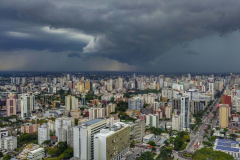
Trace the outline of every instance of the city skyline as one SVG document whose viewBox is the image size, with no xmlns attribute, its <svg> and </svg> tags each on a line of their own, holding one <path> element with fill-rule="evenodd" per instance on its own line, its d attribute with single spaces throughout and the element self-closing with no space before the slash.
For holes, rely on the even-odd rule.
<svg viewBox="0 0 240 160">
<path fill-rule="evenodd" d="M 60 0 L 56 1 L 42 1 L 32 0 L 31 2 L 24 0 L 10 0 L 6 1 L 0 0 L 0 38 L 0 71 L 131 71 L 135 72 L 139 71 L 144 72 L 197 72 L 208 73 L 238 72 L 239 65 L 238 60 L 240 58 L 238 40 L 240 38 L 239 29 L 240 25 L 238 21 L 240 17 L 240 12 L 239 8 L 240 2 L 232 0 L 227 2 L 222 0 L 214 1 L 191 1 L 181 0 L 154 2 L 156 1 L 107 1 L 103 0 L 95 2 L 81 1 L 64 1 Z"/>
</svg>

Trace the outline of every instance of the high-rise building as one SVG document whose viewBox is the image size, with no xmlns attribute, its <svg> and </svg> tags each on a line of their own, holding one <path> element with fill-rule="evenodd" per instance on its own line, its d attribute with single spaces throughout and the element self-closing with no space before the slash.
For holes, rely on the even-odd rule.
<svg viewBox="0 0 240 160">
<path fill-rule="evenodd" d="M 213 101 L 214 97 L 214 78 L 209 78 L 209 92 L 211 93 L 212 97 L 211 97 Z"/>
<path fill-rule="evenodd" d="M 108 82 L 107 85 L 107 91 L 112 91 L 112 83 Z"/>
<path fill-rule="evenodd" d="M 130 129 L 129 125 L 124 123 L 118 122 L 119 123 L 115 123 L 111 128 L 112 129 L 102 129 L 100 132 L 100 133 L 94 135 L 94 159 L 97 160 L 121 160 L 126 152 L 128 152 L 130 143 Z"/>
<path fill-rule="evenodd" d="M 35 124 L 27 123 L 21 126 L 21 133 L 26 133 L 31 134 L 37 132 L 38 132 L 38 128 L 40 127 L 40 124 Z"/>
<path fill-rule="evenodd" d="M 118 85 L 118 89 L 122 89 L 123 85 L 123 79 L 120 77 L 119 77 L 117 83 Z"/>
<path fill-rule="evenodd" d="M 188 80 L 191 80 L 191 74 L 188 74 Z"/>
<path fill-rule="evenodd" d="M 174 115 L 172 118 L 172 130 L 175 130 L 179 131 L 180 129 L 180 122 L 181 118 L 180 120 L 180 115 Z"/>
<path fill-rule="evenodd" d="M 70 80 L 70 74 L 67 74 L 67 80 Z"/>
<path fill-rule="evenodd" d="M 142 109 L 144 104 L 144 100 L 142 98 L 138 97 L 135 97 L 128 99 L 128 109 L 131 110 L 138 110 Z"/>
<path fill-rule="evenodd" d="M 89 92 L 91 88 L 90 87 L 90 80 L 89 82 L 85 82 L 85 91 L 88 92 Z"/>
<path fill-rule="evenodd" d="M 228 104 L 220 104 L 219 107 L 219 125 L 221 128 L 225 128 L 228 127 L 229 110 L 229 108 Z"/>
<path fill-rule="evenodd" d="M 50 119 L 49 121 L 48 119 L 48 123 L 47 123 L 50 130 L 50 131 L 54 132 L 55 130 L 55 119 L 54 121 Z"/>
<path fill-rule="evenodd" d="M 190 122 L 190 106 L 189 97 L 181 97 L 181 122 L 180 127 L 181 129 L 185 128 L 189 128 Z"/>
<path fill-rule="evenodd" d="M 17 147 L 17 137 L 11 136 L 8 136 L 0 138 L 0 149 L 10 150 L 12 151 L 16 149 Z"/>
<path fill-rule="evenodd" d="M 58 142 L 67 142 L 67 144 L 71 147 L 73 147 L 73 127 L 68 126 L 68 127 L 67 129 L 63 128 L 59 128 L 58 131 Z"/>
<path fill-rule="evenodd" d="M 78 98 L 75 97 L 75 96 L 67 95 L 69 96 L 65 96 L 65 112 L 66 116 L 70 116 L 69 115 L 70 110 L 74 109 L 78 109 Z"/>
<path fill-rule="evenodd" d="M 84 160 L 93 160 L 94 158 L 94 135 L 100 132 L 100 130 L 106 127 L 106 126 L 110 126 L 110 120 L 108 119 L 94 119 L 83 123 L 81 126 L 77 126 L 73 128 L 73 132 L 74 158 Z"/>
<path fill-rule="evenodd" d="M 83 93 L 85 89 L 84 86 L 84 84 L 82 83 L 77 83 L 78 91 L 81 93 Z"/>
<path fill-rule="evenodd" d="M 190 100 L 190 105 L 191 113 L 193 114 L 197 114 L 197 112 L 201 110 L 200 106 L 201 108 L 200 101 L 198 100 Z"/>
<path fill-rule="evenodd" d="M 55 134 L 58 138 L 59 134 L 59 129 L 62 128 L 66 130 L 69 128 L 67 127 L 72 127 L 75 125 L 75 121 L 74 118 L 70 117 L 63 117 L 55 119 Z"/>
<path fill-rule="evenodd" d="M 49 140 L 50 140 L 50 130 L 46 124 L 41 125 L 38 129 L 38 144 L 41 145 L 44 141 Z"/>
<path fill-rule="evenodd" d="M 159 82 L 161 90 L 164 86 L 164 75 L 160 75 L 159 78 Z"/>
<path fill-rule="evenodd" d="M 7 112 L 7 116 L 11 116 L 16 115 L 17 111 L 17 99 L 14 93 L 10 93 L 6 98 L 6 104 Z"/>
<path fill-rule="evenodd" d="M 135 141 L 143 142 L 142 141 L 142 139 L 145 135 L 145 121 L 141 119 L 139 119 L 135 121 L 134 126 L 134 137 Z"/>
<path fill-rule="evenodd" d="M 105 109 L 103 108 L 90 108 L 89 110 L 88 108 L 89 116 L 89 120 L 91 120 L 99 118 L 104 118 L 105 116 Z"/>
<path fill-rule="evenodd" d="M 202 92 L 205 92 L 206 90 L 206 89 L 205 85 L 202 85 Z"/>
<path fill-rule="evenodd" d="M 166 118 L 171 119 L 172 115 L 172 106 L 171 105 L 167 105 L 165 109 Z"/>
<path fill-rule="evenodd" d="M 172 104 L 173 110 L 175 110 L 180 111 L 181 109 L 181 99 L 179 98 L 175 98 L 173 99 L 172 100 Z"/>
<path fill-rule="evenodd" d="M 57 78 L 53 78 L 53 84 L 55 84 L 56 86 L 57 82 Z"/>
<path fill-rule="evenodd" d="M 158 128 L 159 126 L 159 115 L 157 114 L 150 114 L 146 116 L 146 126 Z"/>
<path fill-rule="evenodd" d="M 229 115 L 230 115 L 232 110 L 231 105 L 231 96 L 226 95 L 222 95 L 221 100 L 221 104 L 228 104 L 229 108 Z"/>
<path fill-rule="evenodd" d="M 22 95 L 21 96 L 21 118 L 24 119 L 32 116 L 31 115 L 31 114 L 34 109 L 35 103 L 35 98 L 33 94 L 24 94 Z"/>
<path fill-rule="evenodd" d="M 81 105 L 84 106 L 86 105 L 86 100 L 85 93 L 84 93 L 82 94 L 81 95 Z"/>
<path fill-rule="evenodd" d="M 110 117 L 112 115 L 109 113 L 115 112 L 116 104 L 110 103 L 108 105 L 107 103 L 106 110 L 106 117 Z"/>
</svg>

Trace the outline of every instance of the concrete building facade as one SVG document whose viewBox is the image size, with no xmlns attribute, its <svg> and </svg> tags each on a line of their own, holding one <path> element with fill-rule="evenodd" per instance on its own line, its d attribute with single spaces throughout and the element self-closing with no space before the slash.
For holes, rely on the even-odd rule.
<svg viewBox="0 0 240 160">
<path fill-rule="evenodd" d="M 94 158 L 94 135 L 100 132 L 100 130 L 105 128 L 106 126 L 110 126 L 110 120 L 108 119 L 95 119 L 82 123 L 82 125 L 81 126 L 77 126 L 73 128 L 73 139 L 74 157 L 75 159 L 88 160 L 93 160 Z"/>
<path fill-rule="evenodd" d="M 112 129 L 102 129 L 100 132 L 100 133 L 94 135 L 94 159 L 97 160 L 120 160 L 122 159 L 124 154 L 129 150 L 130 140 L 130 129 L 129 125 L 126 124 L 121 122 L 117 122 L 119 123 L 115 123 L 111 128 Z"/>
<path fill-rule="evenodd" d="M 219 107 L 219 125 L 221 128 L 225 128 L 228 127 L 228 122 L 229 112 L 229 108 L 228 104 L 220 104 Z"/>
</svg>

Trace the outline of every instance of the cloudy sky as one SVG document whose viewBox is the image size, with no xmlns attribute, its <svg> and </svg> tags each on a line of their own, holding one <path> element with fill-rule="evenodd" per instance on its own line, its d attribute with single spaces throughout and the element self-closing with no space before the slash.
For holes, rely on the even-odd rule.
<svg viewBox="0 0 240 160">
<path fill-rule="evenodd" d="M 239 31 L 240 23 L 240 0 L 190 0 L 162 0 L 158 1 L 152 0 L 99 0 L 95 1 L 81 0 L 0 0 L 0 71 L 117 71 L 140 71 L 163 72 L 238 72 L 240 67 L 240 35 Z"/>
</svg>

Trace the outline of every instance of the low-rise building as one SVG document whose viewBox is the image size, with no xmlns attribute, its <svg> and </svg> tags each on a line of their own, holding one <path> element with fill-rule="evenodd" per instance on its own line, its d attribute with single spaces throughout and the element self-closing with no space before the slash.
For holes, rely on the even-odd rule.
<svg viewBox="0 0 240 160">
<path fill-rule="evenodd" d="M 36 149 L 40 148 L 40 146 L 32 143 L 28 144 L 16 158 L 21 160 L 26 159 L 27 159 L 28 155 L 29 152 L 32 151 L 36 150 Z"/>
<path fill-rule="evenodd" d="M 216 140 L 214 144 L 213 150 L 217 151 L 221 151 L 226 153 L 232 155 L 235 159 L 240 157 L 240 155 L 239 142 L 231 140 L 217 139 Z"/>
<path fill-rule="evenodd" d="M 44 148 L 40 148 L 36 149 L 32 151 L 29 152 L 27 158 L 29 160 L 40 160 L 45 157 L 45 155 Z"/>
<path fill-rule="evenodd" d="M 153 134 L 149 134 L 144 137 L 143 138 L 143 143 L 146 143 L 146 145 L 149 141 L 153 141 L 155 137 L 155 135 Z"/>
</svg>

